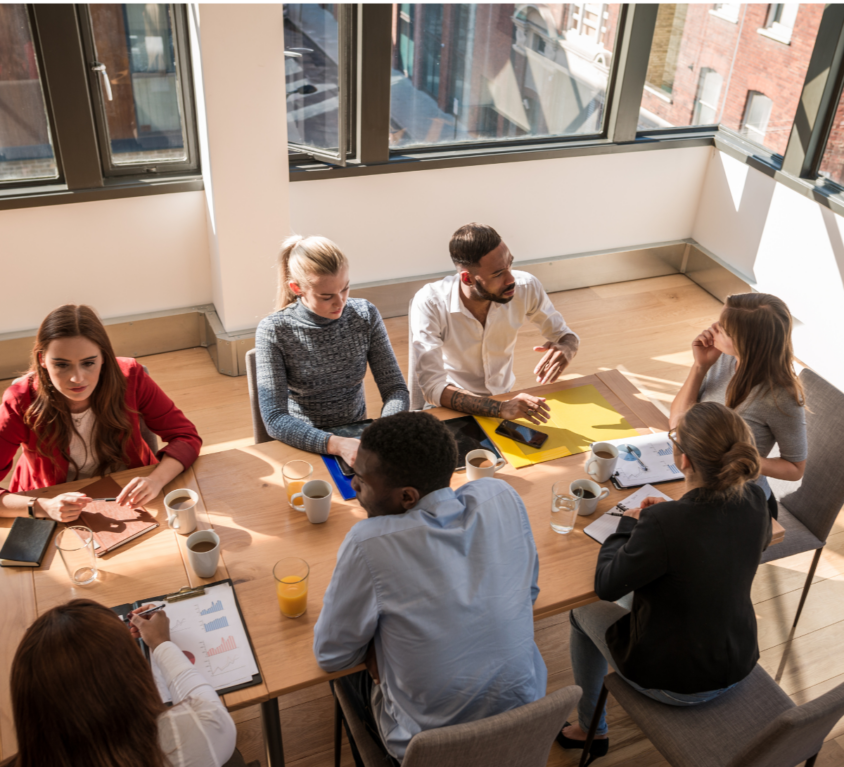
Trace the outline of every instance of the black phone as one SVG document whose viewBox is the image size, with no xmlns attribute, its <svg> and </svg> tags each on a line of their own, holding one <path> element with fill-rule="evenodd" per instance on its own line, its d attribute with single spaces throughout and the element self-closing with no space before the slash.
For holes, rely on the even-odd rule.
<svg viewBox="0 0 844 767">
<path fill-rule="evenodd" d="M 512 421 L 505 420 L 495 429 L 496 433 L 518 442 L 534 448 L 541 448 L 543 444 L 547 441 L 548 435 Z"/>
<path fill-rule="evenodd" d="M 342 474 L 346 477 L 350 477 L 354 475 L 354 471 L 347 463 L 343 458 L 338 455 L 334 456 L 338 466 Z"/>
</svg>

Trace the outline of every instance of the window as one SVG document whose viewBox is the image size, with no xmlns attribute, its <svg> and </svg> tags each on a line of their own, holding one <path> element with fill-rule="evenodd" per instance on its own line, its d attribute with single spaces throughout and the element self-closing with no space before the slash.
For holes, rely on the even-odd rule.
<svg viewBox="0 0 844 767">
<path fill-rule="evenodd" d="M 712 6 L 698 4 L 663 4 L 659 6 L 639 119 L 639 131 L 716 123 L 760 143 L 772 153 L 784 154 L 824 10 L 824 5 L 809 4 L 775 6 L 751 3 L 733 6 L 740 24 L 728 24 L 708 11 Z M 775 25 L 792 24 L 792 45 L 786 46 L 756 37 L 752 30 L 765 27 L 769 22 Z M 768 102 L 768 113 L 764 115 L 764 101 L 748 98 L 748 92 L 776 95 L 775 103 Z M 726 12 L 726 4 L 715 10 L 721 15 Z"/>
<path fill-rule="evenodd" d="M 288 141 L 292 155 L 301 155 L 343 166 L 350 149 L 350 117 L 348 113 L 348 93 L 351 73 L 348 68 L 351 6 L 338 4 L 284 4 L 285 73 Z"/>
<path fill-rule="evenodd" d="M 185 46 L 184 18 L 176 5 L 148 4 L 101 4 L 88 6 L 85 25 L 91 83 L 104 169 L 107 175 L 136 174 L 149 168 L 161 171 L 175 171 L 195 167 L 195 150 L 189 138 L 188 122 L 192 122 L 192 114 L 186 114 L 185 75 L 178 51 Z"/>
<path fill-rule="evenodd" d="M 25 5 L 0 5 L 0 184 L 59 178 L 45 100 L 28 12 Z"/>
<path fill-rule="evenodd" d="M 770 4 L 769 11 L 763 28 L 757 30 L 762 34 L 784 43 L 790 43 L 799 7 L 799 4 Z"/>
<path fill-rule="evenodd" d="M 717 122 L 718 110 L 723 79 L 714 69 L 703 68 L 701 72 L 697 96 L 695 101 L 694 112 L 692 120 L 693 124 L 709 124 Z"/>
<path fill-rule="evenodd" d="M 440 146 L 453 143 L 507 141 L 602 133 L 609 67 L 615 40 L 620 5 L 587 3 L 562 5 L 425 4 L 394 4 L 391 90 L 390 145 L 395 150 Z"/>
<path fill-rule="evenodd" d="M 712 12 L 712 14 L 733 23 L 737 23 L 741 7 L 741 3 L 716 3 Z"/>
<path fill-rule="evenodd" d="M 835 182 L 840 186 L 844 187 L 844 99 L 839 99 L 832 125 L 826 144 L 819 168 L 819 175 Z"/>
<path fill-rule="evenodd" d="M 773 104 L 772 100 L 763 94 L 752 91 L 748 93 L 747 104 L 741 132 L 755 142 L 763 145 Z"/>
</svg>

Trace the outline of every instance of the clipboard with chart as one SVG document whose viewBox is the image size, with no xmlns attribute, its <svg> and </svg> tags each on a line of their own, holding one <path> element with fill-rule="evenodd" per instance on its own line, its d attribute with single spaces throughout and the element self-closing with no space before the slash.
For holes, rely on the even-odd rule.
<svg viewBox="0 0 844 767">
<path fill-rule="evenodd" d="M 187 588 L 175 593 L 143 599 L 131 604 L 125 604 L 111 609 L 125 619 L 129 612 L 145 605 L 164 606 L 170 621 L 171 641 L 179 647 L 195 668 L 220 695 L 258 684 L 262 681 L 250 639 L 231 580 L 227 579 L 192 589 Z M 151 664 L 154 677 L 163 701 L 170 704 L 171 698 L 162 674 L 146 645 L 139 640 L 146 656 Z"/>
</svg>

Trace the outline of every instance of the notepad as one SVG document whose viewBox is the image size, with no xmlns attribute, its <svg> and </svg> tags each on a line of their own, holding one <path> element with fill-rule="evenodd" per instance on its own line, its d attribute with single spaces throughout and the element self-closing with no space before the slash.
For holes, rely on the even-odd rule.
<svg viewBox="0 0 844 767">
<path fill-rule="evenodd" d="M 14 521 L 11 529 L 0 551 L 0 566 L 7 567 L 36 567 L 40 565 L 57 523 L 51 519 L 35 519 L 28 517 L 18 517 Z"/>
<path fill-rule="evenodd" d="M 602 545 L 616 531 L 622 517 L 614 514 L 639 507 L 648 496 L 660 497 L 668 501 L 672 499 L 651 485 L 645 485 L 619 503 L 592 523 L 584 528 L 584 532 Z"/>
<path fill-rule="evenodd" d="M 166 601 L 170 595 L 145 599 L 112 609 L 122 616 L 144 605 L 165 605 L 164 610 L 169 618 L 171 641 L 177 645 L 199 673 L 221 695 L 260 683 L 261 679 L 250 640 L 231 581 L 227 579 L 200 588 L 201 594 L 176 601 Z M 153 675 L 164 703 L 171 703 L 171 697 L 163 675 L 147 647 L 141 642 L 142 647 L 151 663 Z"/>
<path fill-rule="evenodd" d="M 80 515 L 78 524 L 84 525 L 92 530 L 95 543 L 95 553 L 99 557 L 160 526 L 154 517 L 142 507 L 122 507 L 115 502 L 95 501 L 88 505 Z M 112 477 L 105 477 L 79 490 L 91 497 L 117 497 L 122 490 L 121 486 Z"/>
</svg>

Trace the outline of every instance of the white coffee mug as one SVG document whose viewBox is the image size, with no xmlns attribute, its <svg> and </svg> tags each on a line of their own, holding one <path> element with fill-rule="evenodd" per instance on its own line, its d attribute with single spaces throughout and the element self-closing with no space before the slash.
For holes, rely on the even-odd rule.
<svg viewBox="0 0 844 767">
<path fill-rule="evenodd" d="M 466 456 L 466 465 L 465 466 L 468 480 L 474 480 L 486 477 L 493 477 L 497 469 L 501 468 L 505 462 L 503 458 L 500 458 L 490 451 L 483 449 L 477 449 L 469 452 Z M 472 464 L 472 460 L 488 462 L 488 466 L 477 466 Z"/>
<path fill-rule="evenodd" d="M 580 479 L 571 483 L 570 490 L 573 495 L 578 495 L 581 499 L 578 508 L 578 515 L 583 516 L 588 516 L 594 513 L 597 507 L 598 502 L 608 496 L 610 492 L 609 488 L 602 487 L 593 481 L 586 479 Z M 586 491 L 592 494 L 592 498 L 586 498 Z"/>
<path fill-rule="evenodd" d="M 195 506 L 198 501 L 198 494 L 189 489 L 178 489 L 169 493 L 164 500 L 167 517 L 168 526 L 182 535 L 188 535 L 196 529 L 197 523 Z M 172 505 L 178 503 L 179 508 Z"/>
<path fill-rule="evenodd" d="M 302 486 L 302 492 L 293 495 L 290 502 L 294 509 L 305 512 L 310 522 L 314 524 L 324 523 L 328 518 L 330 510 L 333 490 L 332 485 L 323 480 L 311 480 Z"/>
<path fill-rule="evenodd" d="M 618 458 L 618 449 L 612 444 L 605 442 L 593 443 L 591 454 L 586 464 L 586 473 L 593 477 L 597 482 L 603 482 L 608 480 L 614 473 Z M 605 458 L 596 454 L 600 452 L 611 454 L 611 458 Z"/>
<path fill-rule="evenodd" d="M 220 538 L 213 530 L 201 530 L 190 535 L 186 542 L 190 566 L 200 578 L 210 578 L 214 576 L 218 566 L 220 555 Z M 203 542 L 212 543 L 214 547 L 206 551 L 194 551 L 193 547 Z"/>
</svg>

